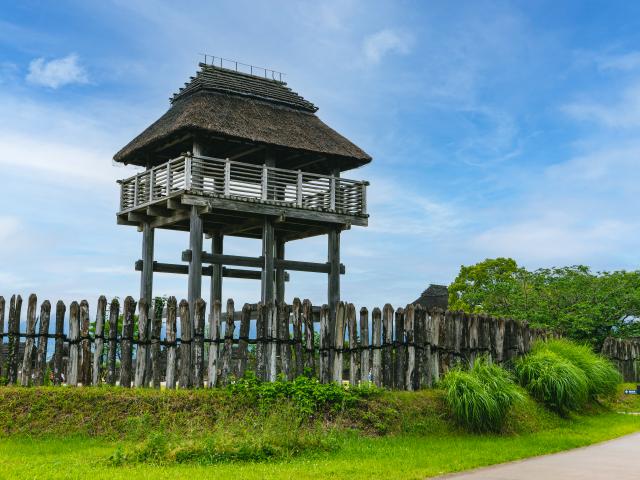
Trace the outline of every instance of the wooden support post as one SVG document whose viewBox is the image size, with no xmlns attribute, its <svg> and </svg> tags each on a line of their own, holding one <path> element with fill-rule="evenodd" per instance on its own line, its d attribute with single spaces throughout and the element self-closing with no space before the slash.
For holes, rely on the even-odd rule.
<svg viewBox="0 0 640 480">
<path fill-rule="evenodd" d="M 361 347 L 360 358 L 360 380 L 362 383 L 369 382 L 371 370 L 370 365 L 370 353 L 369 348 L 370 344 L 369 339 L 369 317 L 367 308 L 363 307 L 360 311 L 360 343 Z"/>
<path fill-rule="evenodd" d="M 302 375 L 303 371 L 303 367 L 302 322 L 303 319 L 300 299 L 296 297 L 293 301 L 292 308 L 292 317 L 295 358 L 295 370 L 293 376 L 298 377 Z"/>
<path fill-rule="evenodd" d="M 292 379 L 291 370 L 291 351 L 289 325 L 289 306 L 285 303 L 278 303 L 278 325 L 277 329 L 278 335 L 278 348 L 281 367 L 280 371 L 286 379 L 290 380 Z"/>
<path fill-rule="evenodd" d="M 121 338 L 121 358 L 120 381 L 120 387 L 130 388 L 132 380 L 132 347 L 134 328 L 134 318 L 136 306 L 136 301 L 130 296 L 125 297 L 124 305 L 122 331 Z"/>
<path fill-rule="evenodd" d="M 320 313 L 320 353 L 319 358 L 320 380 L 323 383 L 328 383 L 331 381 L 330 360 L 330 351 L 331 337 L 332 337 L 329 326 L 329 319 L 330 313 L 327 305 L 322 305 Z"/>
<path fill-rule="evenodd" d="M 393 307 L 388 303 L 383 306 L 383 317 L 382 364 L 382 368 L 383 386 L 389 388 L 393 387 L 393 367 L 392 363 L 393 341 Z"/>
<path fill-rule="evenodd" d="M 26 333 L 25 346 L 22 359 L 21 382 L 20 382 L 22 386 L 29 386 L 31 383 L 31 379 L 33 360 L 33 354 L 35 339 L 36 313 L 37 303 L 37 298 L 35 294 L 31 294 L 28 299 L 27 316 Z"/>
<path fill-rule="evenodd" d="M 259 379 L 264 381 L 267 377 L 267 348 L 266 344 L 267 330 L 267 313 L 266 306 L 260 302 L 257 306 L 256 331 L 256 374 Z"/>
<path fill-rule="evenodd" d="M 116 358 L 118 329 L 117 328 L 120 311 L 120 305 L 118 300 L 114 298 L 110 303 L 108 324 L 109 326 L 109 334 L 107 364 L 107 372 L 106 383 L 109 385 L 115 385 L 117 376 L 116 371 Z"/>
<path fill-rule="evenodd" d="M 209 335 L 210 341 L 209 345 L 208 372 L 208 380 L 207 384 L 210 389 L 216 386 L 218 380 L 218 376 L 219 362 L 218 364 L 219 350 L 220 329 L 221 321 L 221 301 L 218 299 L 214 301 L 209 319 Z"/>
<path fill-rule="evenodd" d="M 350 363 L 349 378 L 350 384 L 356 386 L 359 382 L 360 378 L 358 369 L 359 365 L 359 355 L 360 353 L 358 335 L 358 327 L 355 308 L 353 304 L 349 303 L 347 307 L 347 321 L 349 337 L 349 355 Z"/>
<path fill-rule="evenodd" d="M 77 386 L 78 382 L 79 358 L 79 331 L 80 327 L 79 320 L 79 304 L 75 301 L 70 304 L 69 330 L 69 334 L 68 338 L 69 342 L 69 354 L 67 366 L 67 384 L 71 386 Z"/>
<path fill-rule="evenodd" d="M 148 336 L 149 308 L 148 300 L 142 297 L 138 303 L 139 312 L 138 319 L 138 342 L 136 354 L 136 366 L 134 380 L 134 386 L 138 388 L 146 386 L 144 381 L 147 365 Z"/>
<path fill-rule="evenodd" d="M 158 389 L 161 387 L 162 372 L 161 369 L 161 350 L 160 339 L 162 328 L 163 303 L 161 299 L 153 300 L 153 307 L 151 315 L 151 333 L 150 342 L 152 375 L 151 376 L 151 384 L 153 388 Z"/>
<path fill-rule="evenodd" d="M 262 243 L 263 268 L 262 271 L 262 303 L 270 305 L 274 302 L 274 229 L 272 219 L 265 217 L 263 226 Z"/>
<path fill-rule="evenodd" d="M 274 302 L 267 303 L 267 335 L 268 339 L 267 348 L 267 380 L 271 382 L 275 381 L 277 377 L 277 355 L 278 309 Z"/>
<path fill-rule="evenodd" d="M 201 297 L 202 265 L 203 224 L 201 215 L 198 211 L 196 206 L 192 206 L 190 214 L 190 242 L 191 258 L 189 262 L 188 287 L 188 304 L 191 317 L 190 321 L 192 326 L 194 325 L 195 304 L 196 300 Z"/>
<path fill-rule="evenodd" d="M 63 381 L 63 364 L 64 330 L 64 321 L 66 310 L 65 304 L 60 299 L 56 305 L 55 341 L 53 363 L 53 385 L 61 385 Z"/>
<path fill-rule="evenodd" d="M 342 302 L 338 302 L 336 310 L 336 315 L 334 323 L 333 346 L 333 359 L 331 364 L 332 368 L 332 381 L 341 384 L 343 375 L 343 354 L 346 319 L 346 305 Z"/>
<path fill-rule="evenodd" d="M 221 379 L 222 384 L 224 385 L 228 384 L 231 379 L 232 366 L 233 340 L 235 327 L 234 316 L 235 311 L 234 306 L 234 302 L 232 299 L 228 299 L 226 309 L 226 318 L 225 329 L 224 344 L 222 356 Z"/>
<path fill-rule="evenodd" d="M 382 387 L 383 383 L 382 366 L 382 327 L 381 310 L 377 307 L 375 307 L 372 312 L 372 344 L 373 348 L 372 353 L 372 380 L 377 387 Z"/>
<path fill-rule="evenodd" d="M 406 353 L 404 314 L 404 309 L 400 307 L 395 311 L 395 346 L 396 344 L 394 362 L 394 387 L 399 390 L 403 390 L 405 387 L 405 375 Z"/>
<path fill-rule="evenodd" d="M 238 365 L 236 373 L 237 378 L 242 378 L 245 374 L 248 361 L 248 343 L 250 328 L 251 304 L 245 303 L 242 308 L 239 334 L 238 351 Z"/>
<path fill-rule="evenodd" d="M 167 315 L 166 334 L 165 336 L 167 344 L 166 351 L 167 360 L 166 369 L 165 384 L 167 389 L 175 389 L 176 385 L 176 316 L 177 302 L 175 296 L 170 296 L 167 301 Z"/>
<path fill-rule="evenodd" d="M 305 343 L 305 357 L 304 368 L 308 370 L 309 374 L 313 376 L 316 374 L 315 369 L 314 327 L 313 316 L 313 311 L 311 302 L 307 299 L 304 299 L 302 307 L 302 311 L 304 327 Z"/>
<path fill-rule="evenodd" d="M 49 301 L 45 300 L 41 305 L 40 314 L 40 320 L 38 344 L 37 349 L 34 382 L 35 386 L 42 386 L 44 383 L 47 366 L 46 360 L 47 354 L 49 326 L 50 322 L 50 314 L 51 306 Z"/>
<path fill-rule="evenodd" d="M 216 300 L 222 303 L 222 292 L 223 270 L 223 264 L 214 264 L 211 266 L 212 272 L 211 277 L 210 300 L 210 308 L 212 313 Z M 223 242 L 224 238 L 222 234 L 218 232 L 212 234 L 211 247 L 211 254 L 223 254 Z"/>
<path fill-rule="evenodd" d="M 106 311 L 106 296 L 100 296 L 98 300 L 97 306 L 95 328 L 95 347 L 93 359 L 92 378 L 92 385 L 96 386 L 100 384 L 101 380 L 103 358 L 104 342 L 104 331 Z"/>
<path fill-rule="evenodd" d="M 10 304 L 8 328 L 8 345 L 7 366 L 6 370 L 7 374 L 7 385 L 15 385 L 18 381 L 18 358 L 20 339 L 19 334 L 22 299 L 21 295 L 13 295 Z"/>
<path fill-rule="evenodd" d="M 283 303 L 285 300 L 285 268 L 281 265 L 277 265 L 276 270 L 275 296 L 278 303 Z M 285 260 L 285 240 L 281 237 L 277 237 L 275 243 L 275 252 L 276 260 Z"/>
<path fill-rule="evenodd" d="M 154 243 L 154 229 L 151 227 L 149 222 L 144 222 L 142 226 L 142 270 L 141 275 L 140 298 L 143 298 L 147 300 L 148 305 L 150 305 L 152 301 L 153 271 Z"/>
<path fill-rule="evenodd" d="M 330 312 L 330 316 L 333 323 L 335 317 L 337 304 L 340 300 L 340 230 L 336 229 L 331 229 L 328 234 L 328 262 L 330 267 L 330 271 L 328 275 L 328 301 Z"/>
<path fill-rule="evenodd" d="M 192 353 L 193 325 L 190 313 L 189 302 L 182 300 L 179 305 L 180 321 L 181 330 L 180 357 L 179 387 L 182 389 L 192 387 Z"/>
<path fill-rule="evenodd" d="M 404 326 L 406 347 L 406 360 L 404 385 L 405 389 L 411 391 L 415 390 L 417 386 L 416 377 L 416 361 L 415 334 L 415 308 L 411 303 L 405 310 Z"/>
<path fill-rule="evenodd" d="M 91 349 L 91 344 L 89 336 L 90 321 L 89 314 L 89 306 L 87 300 L 82 300 L 80 304 L 80 329 L 81 347 L 80 380 L 79 380 L 83 387 L 91 385 L 91 366 L 92 362 Z"/>
<path fill-rule="evenodd" d="M 201 298 L 196 300 L 195 308 L 194 325 L 193 364 L 194 362 L 193 377 L 193 384 L 195 388 L 202 388 L 204 379 L 204 326 L 205 320 L 206 302 Z"/>
</svg>

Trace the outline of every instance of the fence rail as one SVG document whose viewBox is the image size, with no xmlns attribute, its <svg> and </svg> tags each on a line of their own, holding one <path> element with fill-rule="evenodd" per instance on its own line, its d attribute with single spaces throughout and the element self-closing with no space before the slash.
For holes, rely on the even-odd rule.
<svg viewBox="0 0 640 480">
<path fill-rule="evenodd" d="M 51 305 L 48 300 L 41 303 L 38 316 L 36 295 L 29 296 L 25 322 L 21 323 L 22 297 L 14 295 L 9 300 L 7 330 L 4 334 L 5 300 L 0 296 L 0 356 L 1 375 L 9 385 L 67 384 L 72 386 L 105 384 L 132 387 L 200 388 L 224 385 L 252 370 L 264 381 L 274 381 L 280 375 L 290 379 L 303 374 L 317 376 L 322 382 L 347 381 L 353 385 L 365 382 L 401 390 L 413 390 L 433 385 L 448 369 L 458 364 L 471 364 L 478 356 L 487 355 L 500 364 L 527 352 L 534 340 L 548 336 L 545 332 L 513 320 L 439 310 L 428 311 L 415 305 L 394 309 L 390 304 L 369 311 L 364 307 L 357 312 L 354 304 L 339 302 L 333 319 L 326 304 L 320 308 L 319 322 L 315 322 L 312 302 L 295 299 L 292 304 L 244 304 L 238 318 L 233 299 L 228 300 L 224 311 L 219 301 L 209 311 L 203 299 L 196 300 L 193 313 L 184 299 L 179 304 L 174 297 L 152 303 L 127 297 L 121 306 L 119 299 L 99 298 L 92 320 L 88 301 L 72 302 L 68 307 L 61 301 L 56 303 L 54 328 L 50 329 Z"/>
<path fill-rule="evenodd" d="M 283 169 L 202 156 L 182 156 L 118 182 L 121 186 L 120 207 L 121 212 L 153 203 L 174 193 L 184 191 L 235 199 L 250 199 L 266 203 L 275 203 L 292 207 L 363 216 L 367 214 L 366 205 L 366 192 L 367 182 L 351 180 L 337 177 Z"/>
</svg>

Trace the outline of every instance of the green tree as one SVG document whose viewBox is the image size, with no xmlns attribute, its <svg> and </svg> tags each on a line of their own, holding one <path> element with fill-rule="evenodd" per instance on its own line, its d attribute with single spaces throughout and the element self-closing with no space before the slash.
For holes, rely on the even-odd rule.
<svg viewBox="0 0 640 480">
<path fill-rule="evenodd" d="M 462 266 L 458 275 L 449 288 L 450 308 L 473 312 L 482 312 L 497 316 L 507 316 L 527 321 L 536 326 L 553 329 L 573 339 L 589 343 L 598 348 L 608 335 L 627 337 L 640 335 L 640 271 L 591 272 L 589 267 L 580 265 L 567 267 L 539 269 L 531 272 L 519 266 L 512 258 L 488 259 L 472 266 Z"/>
</svg>

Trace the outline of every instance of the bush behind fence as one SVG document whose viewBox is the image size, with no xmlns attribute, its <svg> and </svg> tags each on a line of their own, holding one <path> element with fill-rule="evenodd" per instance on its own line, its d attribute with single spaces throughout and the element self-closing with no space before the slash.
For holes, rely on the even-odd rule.
<svg viewBox="0 0 640 480">
<path fill-rule="evenodd" d="M 4 334 L 5 299 L 0 296 L 0 374 L 7 385 L 118 385 L 125 387 L 203 388 L 224 385 L 250 371 L 263 381 L 273 381 L 280 375 L 290 379 L 303 374 L 315 376 L 322 382 L 348 382 L 353 385 L 365 382 L 401 390 L 413 390 L 432 385 L 448 370 L 458 364 L 471 364 L 478 356 L 487 355 L 500 364 L 527 352 L 535 339 L 546 338 L 550 334 L 518 321 L 454 311 L 426 310 L 417 304 L 395 309 L 389 304 L 370 312 L 364 307 L 358 313 L 352 303 L 338 302 L 333 317 L 327 305 L 316 308 L 307 300 L 295 299 L 292 304 L 245 304 L 238 313 L 233 300 L 227 300 L 225 312 L 217 301 L 208 312 L 204 299 L 196 300 L 192 313 L 185 299 L 178 303 L 174 297 L 149 303 L 144 298 L 137 302 L 129 295 L 121 305 L 119 299 L 98 298 L 96 315 L 92 322 L 88 301 L 72 302 L 68 307 L 61 301 L 56 303 L 52 329 L 50 301 L 41 302 L 38 315 L 37 296 L 31 295 L 27 301 L 25 331 L 21 331 L 22 297 L 14 295 L 9 300 L 7 330 Z"/>
</svg>

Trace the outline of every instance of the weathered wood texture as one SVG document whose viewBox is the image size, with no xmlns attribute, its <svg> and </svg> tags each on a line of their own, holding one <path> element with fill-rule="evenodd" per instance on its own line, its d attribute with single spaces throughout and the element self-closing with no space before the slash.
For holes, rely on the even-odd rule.
<svg viewBox="0 0 640 480">
<path fill-rule="evenodd" d="M 640 382 L 640 339 L 621 339 L 609 337 L 605 339 L 601 352 L 606 357 L 610 359 L 622 374 L 625 382 Z"/>
<path fill-rule="evenodd" d="M 391 305 L 373 309 L 370 317 L 366 307 L 357 312 L 352 303 L 337 302 L 333 319 L 328 305 L 319 308 L 319 323 L 314 323 L 313 305 L 307 300 L 295 299 L 291 305 L 281 302 L 244 304 L 241 312 L 235 312 L 233 299 L 229 299 L 223 315 L 220 300 L 215 300 L 205 329 L 206 302 L 200 298 L 196 299 L 193 313 L 186 299 L 177 304 L 175 297 L 154 300 L 152 305 L 143 298 L 137 303 L 131 296 L 125 299 L 121 316 L 119 302 L 115 298 L 108 306 L 105 296 L 98 299 L 95 318 L 91 319 L 88 301 L 70 303 L 67 331 L 64 327 L 66 308 L 62 301 L 56 304 L 54 333 L 50 333 L 50 301 L 42 301 L 37 318 L 38 301 L 35 295 L 29 296 L 24 332 L 20 332 L 21 297 L 13 295 L 9 303 L 7 330 L 7 354 L 3 368 L 8 384 L 44 385 L 49 367 L 53 384 L 84 385 L 119 384 L 123 387 L 160 388 L 164 381 L 166 388 L 198 388 L 225 385 L 253 370 L 259 379 L 274 381 L 280 376 L 291 379 L 304 374 L 317 377 L 323 382 L 348 382 L 355 385 L 369 381 L 388 388 L 412 390 L 431 386 L 456 364 L 470 365 L 484 354 L 501 364 L 527 352 L 536 340 L 547 338 L 549 334 L 513 320 L 434 309 L 429 311 L 414 305 L 394 309 Z M 628 381 L 639 381 L 640 341 L 607 339 L 602 351 L 616 363 Z M 47 358 L 47 344 L 52 338 L 56 341 L 50 364 Z M 0 296 L 0 330 L 4 330 L 2 300 Z M 255 328 L 251 326 L 252 317 L 256 319 Z"/>
</svg>

